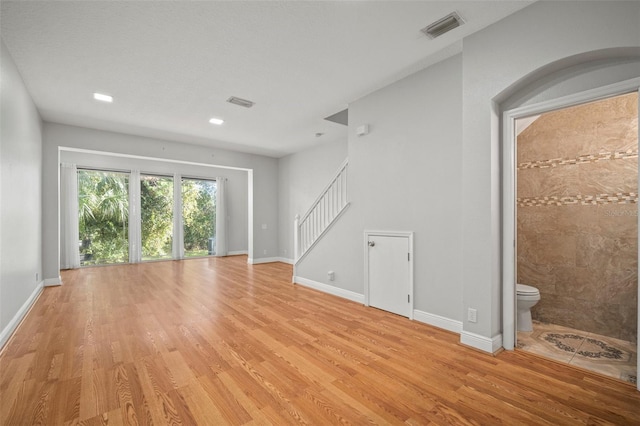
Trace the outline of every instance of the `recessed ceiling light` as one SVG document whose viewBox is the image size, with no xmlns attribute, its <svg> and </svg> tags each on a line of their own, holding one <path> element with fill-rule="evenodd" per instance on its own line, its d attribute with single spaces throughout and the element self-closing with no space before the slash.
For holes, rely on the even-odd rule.
<svg viewBox="0 0 640 426">
<path fill-rule="evenodd" d="M 109 102 L 109 103 L 113 102 L 113 97 L 109 95 L 98 93 L 93 93 L 93 96 L 95 100 L 97 100 L 105 102 Z"/>
<path fill-rule="evenodd" d="M 219 118 L 212 118 L 208 121 L 212 124 L 217 125 L 222 125 L 224 122 L 225 121 Z"/>
</svg>

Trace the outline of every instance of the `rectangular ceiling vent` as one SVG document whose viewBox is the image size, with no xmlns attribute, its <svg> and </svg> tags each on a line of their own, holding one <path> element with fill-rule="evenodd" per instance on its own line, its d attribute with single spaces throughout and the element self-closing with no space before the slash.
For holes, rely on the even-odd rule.
<svg viewBox="0 0 640 426">
<path fill-rule="evenodd" d="M 430 38 L 433 39 L 442 35 L 464 24 L 464 20 L 460 17 L 458 13 L 452 11 L 452 13 L 420 30 Z"/>
<path fill-rule="evenodd" d="M 233 96 L 228 99 L 227 98 L 227 102 L 240 106 L 247 108 L 253 107 L 254 103 L 254 102 L 240 98 Z"/>
</svg>

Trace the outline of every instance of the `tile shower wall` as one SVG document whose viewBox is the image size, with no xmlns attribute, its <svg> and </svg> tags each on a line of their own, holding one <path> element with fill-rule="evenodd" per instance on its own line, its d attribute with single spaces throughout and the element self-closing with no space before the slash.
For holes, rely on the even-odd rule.
<svg viewBox="0 0 640 426">
<path fill-rule="evenodd" d="M 637 338 L 637 269 L 638 243 L 637 239 L 638 99 L 635 93 L 543 114 L 517 137 L 517 268 L 518 282 L 535 286 L 540 290 L 541 300 L 532 310 L 533 319 L 634 342 Z"/>
</svg>

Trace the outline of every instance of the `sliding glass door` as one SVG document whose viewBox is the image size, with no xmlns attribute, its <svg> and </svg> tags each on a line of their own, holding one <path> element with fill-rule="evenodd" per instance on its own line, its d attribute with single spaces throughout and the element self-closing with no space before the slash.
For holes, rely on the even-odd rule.
<svg viewBox="0 0 640 426">
<path fill-rule="evenodd" d="M 141 225 L 141 248 L 143 261 L 151 260 L 172 259 L 173 221 L 173 177 L 150 175 L 142 175 L 140 179 Z"/>
<path fill-rule="evenodd" d="M 216 180 L 182 178 L 182 207 L 184 238 L 184 251 L 185 257 L 192 257 L 212 255 L 215 254 L 215 232 L 216 210 L 215 200 L 216 190 Z"/>
<path fill-rule="evenodd" d="M 129 214 L 129 174 L 113 172 L 89 170 L 78 170 L 78 196 L 80 265 L 98 265 L 128 262 L 129 254 L 128 224 Z"/>
<path fill-rule="evenodd" d="M 174 214 L 182 213 L 184 257 L 197 257 L 214 255 L 216 244 L 216 180 L 185 178 L 175 182 L 171 176 L 78 169 L 78 210 L 80 266 L 102 265 L 128 262 L 170 259 L 180 257 L 180 253 L 173 253 Z M 174 202 L 174 185 L 181 185 L 177 190 L 181 197 L 182 209 L 176 212 Z M 139 197 L 140 215 L 134 214 L 138 208 L 132 206 L 130 215 L 130 196 L 136 206 Z M 131 176 L 135 176 L 135 182 L 131 182 L 131 195 L 129 187 Z M 131 250 L 141 251 L 131 253 L 133 257 L 129 256 Z"/>
</svg>

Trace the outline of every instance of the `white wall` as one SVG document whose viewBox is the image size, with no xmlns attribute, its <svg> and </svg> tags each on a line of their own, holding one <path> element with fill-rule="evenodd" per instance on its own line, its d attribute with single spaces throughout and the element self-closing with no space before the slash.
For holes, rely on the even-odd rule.
<svg viewBox="0 0 640 426">
<path fill-rule="evenodd" d="M 46 214 L 43 218 L 43 246 L 44 250 L 43 271 L 47 279 L 55 279 L 59 278 L 58 191 L 58 147 L 76 148 L 165 159 L 186 161 L 252 170 L 253 200 L 248 200 L 249 210 L 248 215 L 253 217 L 253 229 L 249 229 L 248 241 L 253 233 L 253 254 L 249 244 L 249 257 L 256 260 L 278 256 L 278 176 L 277 159 L 273 158 L 199 146 L 170 141 L 154 139 L 52 123 L 44 123 L 43 170 L 44 185 L 43 208 Z M 267 225 L 265 230 L 261 228 L 263 224 Z"/>
<path fill-rule="evenodd" d="M 538 2 L 463 40 L 463 55 L 445 61 L 380 90 L 350 105 L 349 161 L 349 181 L 352 206 L 327 235 L 298 267 L 297 275 L 328 285 L 327 270 L 336 271 L 336 281 L 329 284 L 358 294 L 363 292 L 363 229 L 416 231 L 415 267 L 416 309 L 463 323 L 462 341 L 490 351 L 500 344 L 502 322 L 500 132 L 502 110 L 640 76 L 640 2 Z M 355 126 L 370 123 L 372 133 L 359 139 L 354 134 Z M 477 323 L 467 322 L 465 314 L 468 308 L 477 308 Z"/>
<path fill-rule="evenodd" d="M 363 235 L 365 230 L 414 231 L 415 309 L 457 321 L 461 319 L 460 303 L 462 296 L 461 267 L 461 163 L 462 145 L 461 100 L 462 58 L 458 55 L 408 77 L 358 100 L 349 106 L 348 181 L 351 206 L 326 236 L 299 265 L 296 272 L 298 276 L 360 294 L 364 285 L 364 246 Z M 355 127 L 369 123 L 371 133 L 361 137 L 355 136 Z M 335 271 L 335 282 L 329 282 L 326 275 L 329 270 Z"/>
<path fill-rule="evenodd" d="M 4 43 L 0 41 L 0 172 L 1 176 L 0 195 L 0 347 L 4 344 L 42 285 L 42 246 L 41 242 L 42 186 L 42 125 L 38 112 Z"/>
<path fill-rule="evenodd" d="M 490 338 L 501 334 L 500 172 L 500 103 L 528 83 L 544 80 L 550 73 L 579 64 L 587 59 L 594 60 L 607 53 L 603 49 L 640 46 L 640 2 L 538 2 L 465 39 L 463 53 L 463 189 L 462 193 L 463 227 L 463 313 L 470 307 L 478 309 L 478 323 L 462 322 L 465 332 Z"/>
<path fill-rule="evenodd" d="M 247 171 L 213 167 L 195 166 L 163 161 L 146 160 L 80 152 L 62 151 L 60 155 L 60 162 L 73 163 L 80 167 L 115 169 L 127 171 L 139 170 L 143 173 L 157 173 L 171 176 L 175 173 L 179 173 L 183 176 L 214 179 L 218 177 L 225 177 L 227 181 L 226 206 L 227 204 L 228 252 L 248 252 L 248 196 Z"/>
<path fill-rule="evenodd" d="M 347 140 L 324 143 L 304 151 L 281 158 L 278 163 L 279 175 L 279 229 L 280 257 L 292 261 L 294 257 L 293 248 L 293 228 L 295 214 L 304 215 L 308 210 L 324 188 L 328 185 L 340 166 L 347 157 Z"/>
<path fill-rule="evenodd" d="M 348 149 L 350 164 L 349 179 L 352 207 L 298 267 L 298 275 L 327 285 L 326 271 L 335 270 L 337 279 L 330 285 L 359 294 L 363 293 L 363 231 L 367 229 L 415 231 L 415 253 L 416 309 L 462 322 L 465 333 L 489 339 L 501 333 L 500 112 L 506 107 L 610 82 L 635 74 L 635 61 L 597 68 L 595 61 L 614 58 L 640 46 L 640 2 L 538 2 L 463 40 L 463 53 L 395 83 L 351 104 Z M 315 162 L 304 153 L 282 160 L 174 142 L 49 123 L 44 124 L 42 154 L 40 158 L 40 119 L 13 63 L 2 44 L 2 89 L 1 204 L 0 324 L 4 327 L 36 289 L 35 274 L 41 267 L 44 278 L 55 280 L 59 275 L 58 204 L 58 148 L 63 146 L 238 167 L 252 170 L 249 186 L 253 185 L 253 198 L 248 201 L 250 218 L 255 220 L 247 238 L 254 241 L 253 258 L 281 257 L 285 249 L 291 252 L 289 231 L 284 228 L 305 197 L 315 198 L 315 191 L 301 195 L 294 188 L 304 168 Z M 335 170 L 319 166 L 317 175 L 305 177 L 310 192 Z M 341 147 L 318 151 L 328 162 L 339 160 Z M 372 132 L 363 138 L 355 136 L 354 127 L 368 122 Z M 469 306 L 478 309 L 478 323 L 468 323 L 464 314 Z M 544 78 L 575 68 L 559 77 L 565 85 Z M 571 72 L 585 75 L 585 79 L 571 79 Z M 524 89 L 531 84 L 537 88 L 529 93 Z M 42 241 L 39 236 L 42 218 Z M 588 62 L 589 70 L 580 66 Z"/>
</svg>

